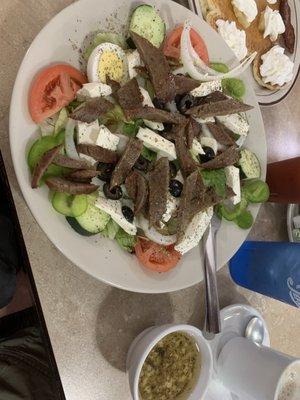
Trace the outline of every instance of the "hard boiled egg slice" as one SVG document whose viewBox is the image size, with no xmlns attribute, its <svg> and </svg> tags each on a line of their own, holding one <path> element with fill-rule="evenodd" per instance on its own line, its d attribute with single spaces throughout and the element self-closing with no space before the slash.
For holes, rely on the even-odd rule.
<svg viewBox="0 0 300 400">
<path fill-rule="evenodd" d="M 87 73 L 89 82 L 97 82 L 106 83 L 106 78 L 107 76 L 111 79 L 118 82 L 122 82 L 126 79 L 127 71 L 126 54 L 120 46 L 110 43 L 102 43 L 95 48 L 91 54 L 88 60 L 87 69 Z"/>
</svg>

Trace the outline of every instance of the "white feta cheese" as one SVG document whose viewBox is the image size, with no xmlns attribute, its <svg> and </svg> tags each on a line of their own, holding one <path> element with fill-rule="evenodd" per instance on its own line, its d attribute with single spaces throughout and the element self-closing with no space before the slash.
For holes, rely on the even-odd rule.
<svg viewBox="0 0 300 400">
<path fill-rule="evenodd" d="M 99 195 L 99 196 L 95 202 L 96 207 L 110 215 L 113 220 L 126 232 L 131 235 L 135 235 L 137 233 L 137 229 L 135 224 L 128 221 L 127 220 L 123 215 L 122 210 L 122 203 L 118 200 L 111 200 L 106 198 Z"/>
<path fill-rule="evenodd" d="M 111 133 L 109 129 L 104 125 L 100 125 L 98 135 L 96 142 L 96 146 L 97 145 L 109 150 L 116 151 L 119 141 L 119 137 Z"/>
<path fill-rule="evenodd" d="M 87 123 L 79 121 L 77 123 L 77 143 L 80 144 L 91 144 L 95 145 L 98 136 L 99 128 L 99 124 L 97 119 L 96 121 L 95 121 L 91 123 Z"/>
<path fill-rule="evenodd" d="M 300 227 L 300 215 L 296 216 L 293 218 L 294 227 L 297 229 L 299 229 Z"/>
<path fill-rule="evenodd" d="M 179 198 L 176 198 L 169 193 L 168 192 L 167 201 L 167 208 L 165 212 L 162 217 L 162 221 L 165 223 L 167 223 L 171 218 L 175 211 L 178 209 L 180 200 Z"/>
<path fill-rule="evenodd" d="M 135 69 L 135 67 L 143 65 L 138 51 L 136 50 L 134 50 L 134 51 L 126 53 L 127 63 L 128 67 L 128 71 L 130 79 L 131 79 L 137 76 L 137 72 Z"/>
<path fill-rule="evenodd" d="M 208 147 L 212 148 L 215 154 L 217 154 L 218 149 L 218 145 L 217 141 L 213 138 L 212 137 L 208 137 L 204 136 L 206 137 L 201 137 L 200 142 L 203 148 L 204 147 Z"/>
<path fill-rule="evenodd" d="M 112 90 L 110 86 L 106 84 L 97 82 L 91 82 L 89 83 L 83 84 L 82 88 L 77 91 L 76 96 L 79 101 L 84 101 L 91 98 L 101 97 L 108 96 L 112 94 Z"/>
<path fill-rule="evenodd" d="M 202 147 L 202 146 L 198 140 L 197 139 L 193 139 L 192 147 L 192 151 L 196 156 L 200 154 L 205 154 L 205 152 Z"/>
<path fill-rule="evenodd" d="M 228 187 L 232 188 L 232 189 L 235 194 L 232 198 L 232 201 L 234 205 L 240 203 L 241 199 L 241 194 L 240 175 L 239 168 L 238 168 L 234 166 L 227 166 L 229 167 L 225 167 L 226 181 Z"/>
<path fill-rule="evenodd" d="M 154 106 L 154 105 L 149 94 L 147 90 L 142 87 L 140 87 L 140 90 L 143 97 L 143 106 L 155 107 Z M 145 125 L 154 130 L 162 131 L 164 130 L 164 126 L 162 123 L 158 122 L 151 121 L 146 119 L 142 120 L 144 121 Z"/>
<path fill-rule="evenodd" d="M 203 97 L 208 95 L 216 91 L 220 91 L 222 90 L 221 81 L 219 80 L 214 80 L 216 81 L 204 82 L 202 83 L 197 87 L 190 92 L 191 95 L 195 97 Z"/>
<path fill-rule="evenodd" d="M 175 245 L 175 250 L 179 251 L 182 255 L 186 253 L 193 248 L 198 245 L 204 234 L 211 220 L 213 213 L 213 206 L 204 211 L 199 213 L 195 215 L 190 223 L 187 228 L 182 240 Z"/>
<path fill-rule="evenodd" d="M 136 137 L 143 142 L 144 146 L 160 154 L 161 156 L 166 157 L 171 161 L 176 159 L 176 154 L 175 145 L 170 141 L 164 138 L 150 129 L 140 127 Z"/>
<path fill-rule="evenodd" d="M 225 116 L 220 116 L 216 117 L 218 121 L 219 121 L 226 127 L 234 133 L 240 136 L 247 136 L 247 135 L 249 131 L 249 124 L 248 122 L 242 115 L 238 114 L 233 114 Z"/>
<path fill-rule="evenodd" d="M 206 118 L 195 118 L 196 121 L 201 124 L 212 123 L 216 122 L 215 121 L 215 118 L 213 117 L 208 117 Z"/>
</svg>

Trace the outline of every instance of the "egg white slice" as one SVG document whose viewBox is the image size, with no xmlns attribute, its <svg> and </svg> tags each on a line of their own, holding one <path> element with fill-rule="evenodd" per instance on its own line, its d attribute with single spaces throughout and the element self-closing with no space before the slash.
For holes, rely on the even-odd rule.
<svg viewBox="0 0 300 400">
<path fill-rule="evenodd" d="M 122 82 L 127 79 L 128 73 L 128 69 L 127 64 L 126 55 L 123 49 L 119 46 L 115 44 L 111 43 L 102 43 L 95 48 L 91 54 L 88 60 L 87 69 L 87 74 L 89 82 L 97 82 L 106 83 L 105 81 L 101 81 L 99 75 L 99 62 L 101 62 L 101 56 L 106 52 L 110 52 L 115 54 L 118 58 L 118 59 L 122 61 L 123 67 L 123 71 Z"/>
</svg>

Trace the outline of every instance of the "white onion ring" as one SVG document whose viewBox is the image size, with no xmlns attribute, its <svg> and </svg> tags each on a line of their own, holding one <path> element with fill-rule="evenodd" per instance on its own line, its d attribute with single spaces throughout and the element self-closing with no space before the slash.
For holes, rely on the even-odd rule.
<svg viewBox="0 0 300 400">
<path fill-rule="evenodd" d="M 141 215 L 138 219 L 138 225 L 143 231 L 146 237 L 156 243 L 162 245 L 166 246 L 174 244 L 177 240 L 177 236 L 176 235 L 172 235 L 168 236 L 167 235 L 163 235 L 157 231 L 157 230 L 152 227 L 149 227 L 149 221 Z"/>
<path fill-rule="evenodd" d="M 76 124 L 75 120 L 69 118 L 65 129 L 65 147 L 67 156 L 73 159 L 80 159 L 80 158 L 76 149 L 74 138 L 74 132 Z"/>
<path fill-rule="evenodd" d="M 216 76 L 220 79 L 239 76 L 241 74 L 247 69 L 257 55 L 257 52 L 252 53 L 252 55 L 248 56 L 244 61 L 237 66 L 226 73 L 215 75 L 215 70 L 213 75 L 205 74 L 199 70 L 195 64 L 195 50 L 193 53 L 190 49 L 192 48 L 190 37 L 190 30 L 191 28 L 190 23 L 187 19 L 184 24 L 183 31 L 181 37 L 181 57 L 186 74 L 187 72 L 191 77 L 191 78 L 205 82 L 211 81 L 216 79 Z M 197 65 L 202 64 L 203 61 L 199 62 L 197 57 Z M 208 69 L 207 65 L 204 69 Z"/>
</svg>

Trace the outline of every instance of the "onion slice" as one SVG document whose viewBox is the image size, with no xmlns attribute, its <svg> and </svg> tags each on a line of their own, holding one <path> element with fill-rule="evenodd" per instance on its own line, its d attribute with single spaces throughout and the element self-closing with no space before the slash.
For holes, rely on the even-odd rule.
<svg viewBox="0 0 300 400">
<path fill-rule="evenodd" d="M 199 66 L 207 71 L 211 72 L 211 74 L 201 72 L 195 64 L 195 60 L 196 56 L 195 52 L 191 50 L 192 46 L 190 38 L 190 30 L 191 28 L 190 23 L 187 19 L 184 24 L 183 31 L 181 37 L 181 57 L 185 71 L 185 72 L 189 74 L 191 78 L 205 82 L 211 81 L 216 79 L 220 79 L 234 77 L 238 76 L 244 72 L 249 66 L 257 55 L 257 51 L 253 53 L 249 56 L 241 63 L 237 66 L 226 73 L 216 75 L 216 71 L 213 73 L 209 70 L 211 70 L 207 65 L 203 66 L 204 62 L 197 56 L 196 62 Z"/>
<path fill-rule="evenodd" d="M 65 147 L 67 156 L 73 159 L 80 159 L 80 158 L 76 149 L 74 138 L 74 132 L 76 124 L 75 120 L 69 118 L 65 129 Z"/>
</svg>

